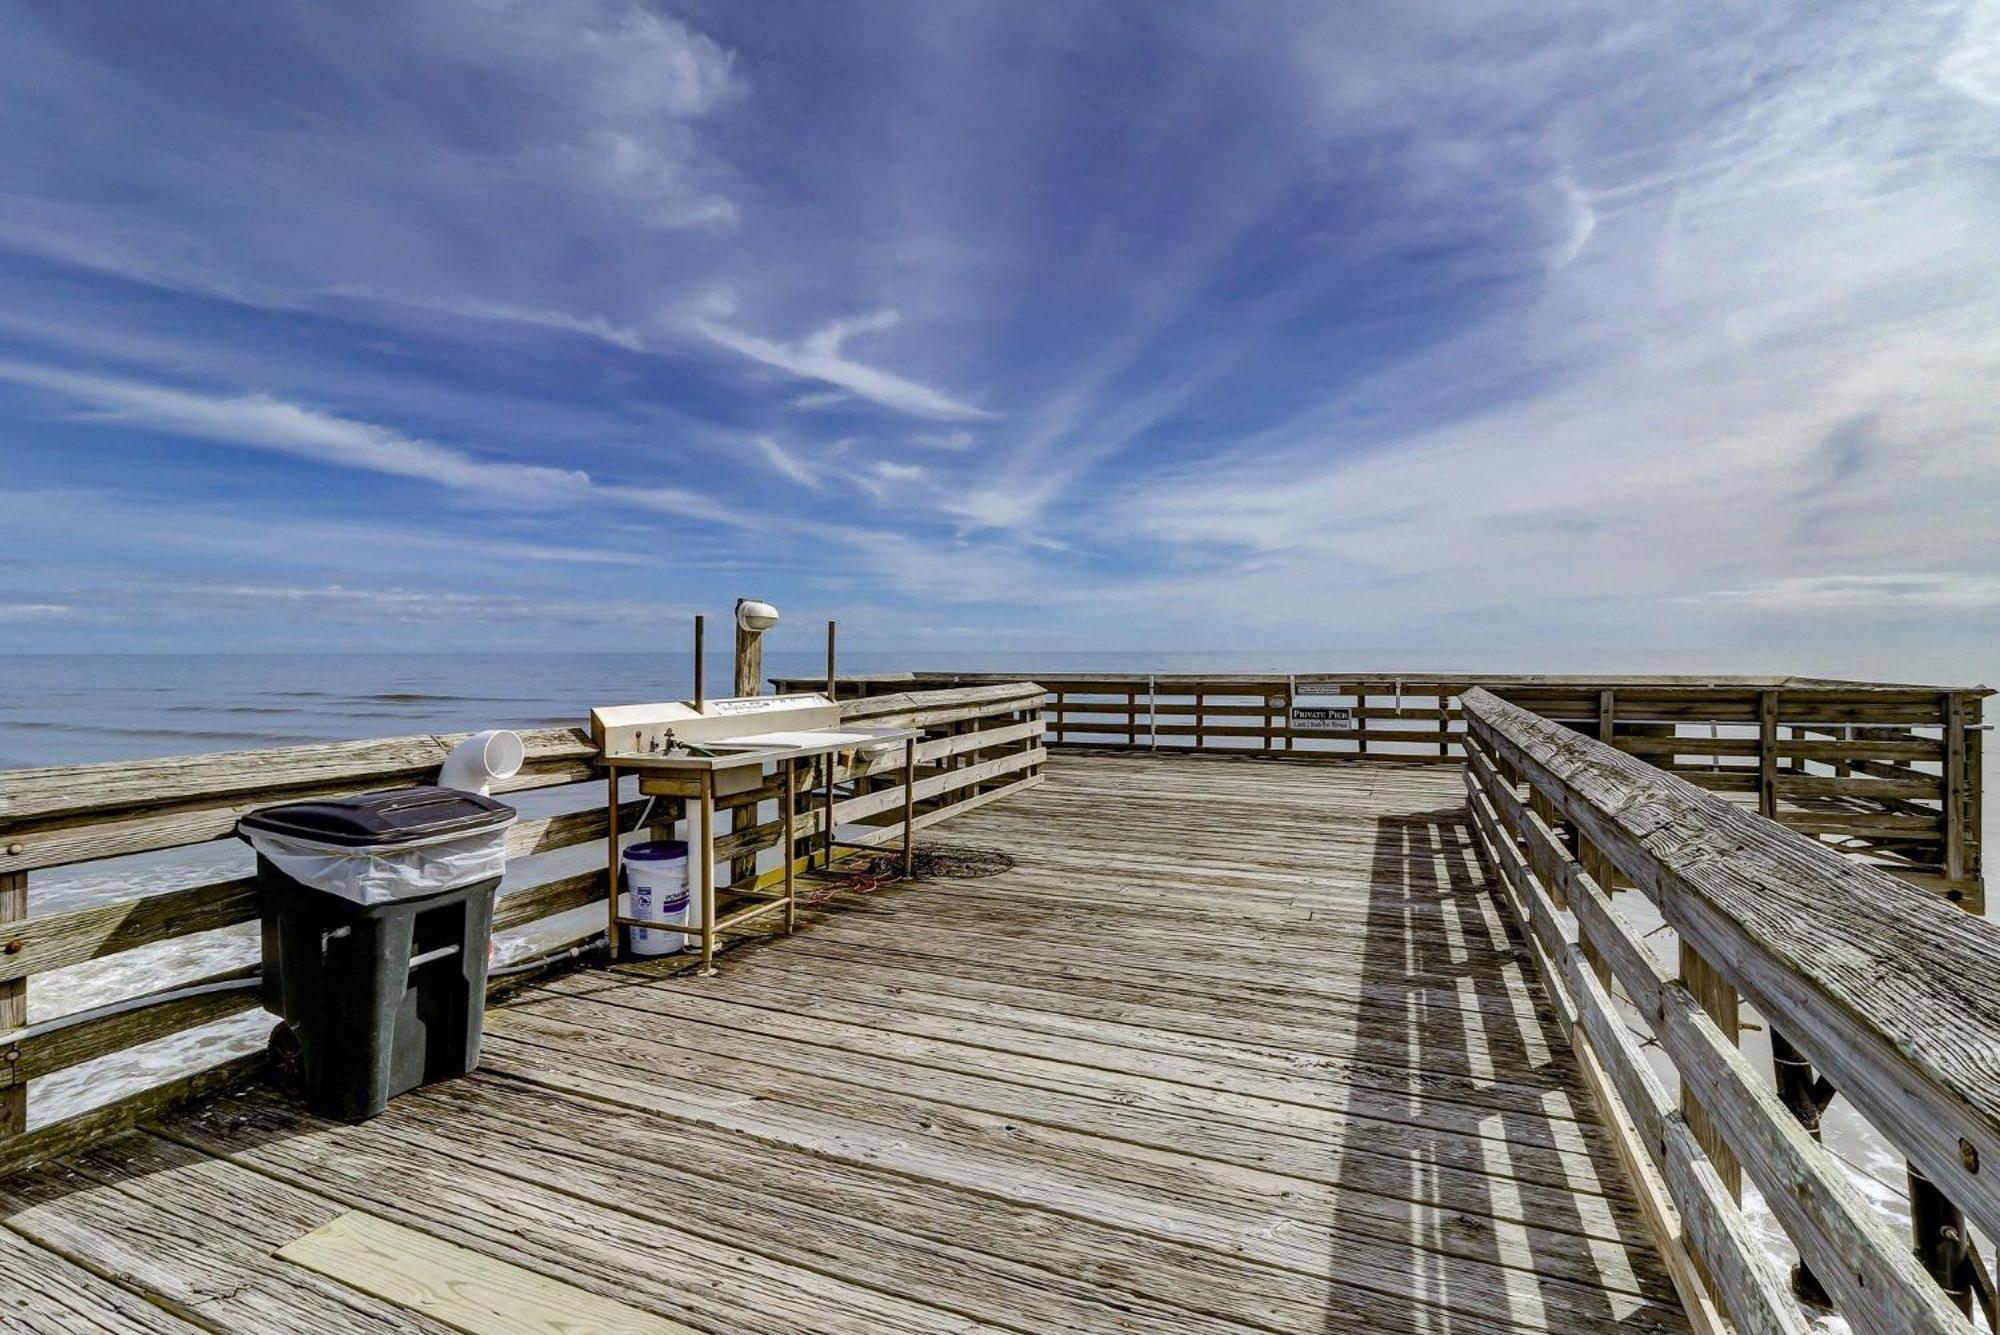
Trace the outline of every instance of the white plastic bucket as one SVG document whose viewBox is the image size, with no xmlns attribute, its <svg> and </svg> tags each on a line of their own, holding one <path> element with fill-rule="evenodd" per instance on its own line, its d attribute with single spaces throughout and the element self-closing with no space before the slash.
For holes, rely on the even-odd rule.
<svg viewBox="0 0 2000 1335">
<path fill-rule="evenodd" d="M 627 846 L 621 856 L 627 890 L 621 901 L 621 917 L 685 926 L 694 923 L 697 914 L 689 888 L 687 844 L 679 841 L 653 841 Z M 677 932 L 648 930 L 640 927 L 627 927 L 627 941 L 633 955 L 659 955 L 680 952 L 694 939 Z"/>
</svg>

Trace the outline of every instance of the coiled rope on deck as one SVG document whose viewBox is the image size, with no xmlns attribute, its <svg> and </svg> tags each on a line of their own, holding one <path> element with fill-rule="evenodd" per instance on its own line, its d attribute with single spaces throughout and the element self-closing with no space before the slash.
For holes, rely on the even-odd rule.
<svg viewBox="0 0 2000 1335">
<path fill-rule="evenodd" d="M 1014 858 L 1000 851 L 963 845 L 927 844 L 915 849 L 910 877 L 903 877 L 901 850 L 885 850 L 852 857 L 830 871 L 825 889 L 800 894 L 802 905 L 821 905 L 842 894 L 866 894 L 898 883 L 982 879 L 1003 873 L 1015 867 Z"/>
</svg>

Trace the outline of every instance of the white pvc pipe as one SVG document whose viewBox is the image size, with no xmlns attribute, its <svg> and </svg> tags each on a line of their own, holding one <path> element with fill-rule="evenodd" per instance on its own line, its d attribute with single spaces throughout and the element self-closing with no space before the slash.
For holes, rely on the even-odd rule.
<svg viewBox="0 0 2000 1335">
<path fill-rule="evenodd" d="M 488 794 L 494 781 L 511 777 L 519 772 L 525 757 L 524 745 L 518 734 L 509 730 L 488 730 L 476 734 L 457 745 L 448 755 L 438 775 L 437 786 L 484 795 Z"/>
</svg>

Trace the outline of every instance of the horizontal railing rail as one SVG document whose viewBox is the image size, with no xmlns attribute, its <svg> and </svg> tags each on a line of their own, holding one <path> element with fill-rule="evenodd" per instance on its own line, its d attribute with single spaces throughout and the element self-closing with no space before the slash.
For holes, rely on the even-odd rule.
<svg viewBox="0 0 2000 1335">
<path fill-rule="evenodd" d="M 228 838 L 241 815 L 265 805 L 429 781 L 461 735 L 440 735 L 0 772 L 0 1172 L 65 1151 L 146 1117 L 172 1102 L 241 1079 L 259 1065 L 256 1054 L 185 1074 L 99 1107 L 30 1127 L 29 1107 L 36 1080 L 238 1015 L 258 1005 L 256 989 L 235 985 L 256 972 L 240 963 L 116 1005 L 29 1025 L 25 993 L 32 978 L 208 933 L 246 930 L 241 957 L 255 959 L 246 925 L 259 917 L 255 879 L 243 875 L 46 913 L 35 913 L 29 874 L 54 868 L 147 854 Z M 608 819 L 594 746 L 581 728 L 523 731 L 527 758 L 519 774 L 494 786 L 501 794 L 574 788 L 583 809 L 517 820 L 508 835 L 509 874 L 494 913 L 496 934 L 536 929 L 536 952 L 560 950 L 601 934 L 601 922 L 556 931 L 547 920 L 606 899 Z M 920 828 L 1041 781 L 1043 689 L 1032 681 L 904 692 L 842 703 L 842 720 L 925 729 L 916 749 L 915 824 Z M 900 750 L 890 759 L 836 769 L 836 818 L 843 826 L 883 824 L 845 843 L 886 842 L 900 835 L 903 775 Z M 730 823 L 717 845 L 717 858 L 751 857 L 782 842 L 776 783 L 723 801 Z M 657 832 L 679 816 L 677 802 L 621 801 L 619 829 L 643 819 Z M 800 811 L 794 856 L 803 857 L 819 825 L 815 808 Z M 565 870 L 592 847 L 584 871 Z"/>
<path fill-rule="evenodd" d="M 1806 1329 L 1793 1293 L 1773 1270 L 1739 1205 L 1741 1177 L 1750 1178 L 1799 1254 L 1801 1291 L 1821 1290 L 1860 1331 L 1966 1331 L 1969 1305 L 1992 1300 L 1964 1218 L 1994 1237 L 2000 1220 L 2000 929 L 1697 785 L 1486 690 L 1464 694 L 1468 800 L 1479 847 L 1500 881 L 1697 1324 L 1758 1332 Z M 1820 1112 L 1835 1091 L 1911 1164 L 1913 1243 L 1858 1191 L 1817 1137 Z M 1668 968 L 1613 900 L 1634 887 L 1678 938 L 1678 959 Z M 1761 1075 L 1737 1047 L 1746 1003 L 1771 1030 L 1775 1071 Z M 1645 1055 L 1650 1043 L 1664 1053 L 1680 1086 L 1677 1098 Z"/>
<path fill-rule="evenodd" d="M 1979 911 L 1984 908 L 1981 856 L 1982 688 L 1952 688 L 1797 677 L 1575 676 L 1394 672 L 1377 673 L 1221 674 L 1044 673 L 1050 745 L 1113 751 L 1209 752 L 1224 755 L 1401 763 L 1462 763 L 1465 725 L 1461 696 L 1478 686 L 1781 822 Z M 964 687 L 995 679 L 984 674 L 884 674 L 841 679 L 841 694 L 871 696 L 926 687 Z M 1293 721 L 1295 703 L 1347 712 L 1336 730 L 1325 716 Z M 779 681 L 780 689 L 817 689 L 825 683 Z"/>
</svg>

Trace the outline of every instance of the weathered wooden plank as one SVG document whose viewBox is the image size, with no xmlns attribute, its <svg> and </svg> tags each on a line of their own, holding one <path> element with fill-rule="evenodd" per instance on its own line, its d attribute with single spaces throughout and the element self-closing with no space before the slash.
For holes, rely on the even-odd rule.
<svg viewBox="0 0 2000 1335">
<path fill-rule="evenodd" d="M 139 1009 L 81 1021 L 60 1029 L 27 1037 L 17 1042 L 15 1059 L 0 1064 L 0 1092 L 18 1081 L 22 1083 L 102 1056 L 221 1019 L 254 1008 L 260 1000 L 253 986 L 178 999 Z M 255 974 L 255 968 L 236 969 L 190 982 L 189 987 L 239 980 Z"/>
<path fill-rule="evenodd" d="M 453 747 L 473 733 L 413 736 L 9 771 L 4 789 L 0 789 L 0 828 L 12 829 L 22 824 L 200 802 L 229 802 L 246 796 L 300 789 L 359 791 L 363 788 L 415 781 L 436 770 Z M 526 772 L 591 759 L 595 750 L 581 728 L 522 730 Z"/>
<path fill-rule="evenodd" d="M 277 1247 L 339 1214 L 339 1206 L 324 1198 L 138 1132 L 0 1183 L 0 1203 L 8 1228 L 106 1275 L 123 1287 L 148 1294 L 212 1330 L 330 1335 L 378 1331 L 412 1335 L 449 1335 L 453 1328 L 272 1258 Z"/>
<path fill-rule="evenodd" d="M 1406 1299 L 1416 1292 L 1412 1276 L 1448 1267 L 1467 1285 L 1498 1298 L 1509 1286 L 1490 1258 L 1496 1252 L 1516 1266 L 1534 1255 L 1535 1287 L 1554 1329 L 1588 1329 L 1604 1306 L 1584 1277 L 1595 1269 L 1587 1248 L 1533 1245 L 1504 1228 L 1465 1225 L 1465 1231 L 1387 1223 L 1381 1215 L 1354 1215 L 1298 1185 L 1272 1190 L 1229 1181 L 1243 1171 L 1070 1133 L 1047 1125 L 960 1108 L 878 1088 L 844 1087 L 786 1071 L 775 1088 L 771 1068 L 710 1057 L 703 1061 L 736 1073 L 715 1089 L 686 1078 L 686 1064 L 655 1039 L 570 1026 L 515 1011 L 493 1046 L 492 1067 L 517 1078 L 583 1091 L 674 1116 L 694 1116 L 803 1149 L 1005 1195 L 1018 1202 L 1084 1212 L 1099 1222 L 1201 1245 L 1292 1271 L 1324 1276 L 1327 1255 L 1340 1254 L 1342 1283 Z M 1640 1300 L 1626 1316 L 1628 1330 L 1679 1326 L 1678 1313 Z M 1450 1262 L 1425 1261 L 1430 1238 Z M 664 1061 L 683 1078 L 663 1080 L 656 1075 Z"/>
<path fill-rule="evenodd" d="M 0 1182 L 24 1169 L 109 1139 L 152 1116 L 246 1082 L 261 1072 L 266 1058 L 260 1053 L 226 1061 L 153 1087 L 110 1104 L 42 1126 L 0 1143 Z"/>
<path fill-rule="evenodd" d="M 840 703 L 842 722 L 875 721 L 909 712 L 974 705 L 984 707 L 989 713 L 998 712 L 1000 706 L 1026 701 L 1028 706 L 1038 706 L 1045 692 L 1043 686 L 1031 681 L 1013 680 L 974 686 L 915 690 L 855 699 L 843 699 Z"/>
<path fill-rule="evenodd" d="M 235 1100 L 174 1128 L 218 1152 L 306 1176 L 335 1172 L 365 1191 L 382 1175 L 374 1168 L 412 1155 L 466 1157 L 465 1145 L 505 1148 L 479 1160 L 514 1177 L 588 1196 L 796 1264 L 861 1275 L 899 1295 L 1006 1316 L 1050 1330 L 1169 1330 L 1221 1335 L 1247 1327 L 1296 1335 L 1322 1335 L 1331 1325 L 1415 1335 L 1433 1329 L 1437 1308 L 1361 1302 L 1314 1279 L 1243 1264 L 1204 1250 L 1106 1228 L 1079 1216 L 1023 1208 L 998 1197 L 794 1151 L 690 1121 L 668 1122 L 549 1088 L 476 1077 L 426 1088 L 364 1128 L 334 1130 L 262 1104 Z M 634 1198 L 626 1163 L 646 1162 L 650 1192 Z M 671 1137 L 679 1162 L 660 1162 L 660 1138 Z M 1465 1330 L 1504 1330 L 1468 1315 Z"/>
<path fill-rule="evenodd" d="M 259 789 L 247 782 L 224 798 L 191 798 L 185 803 L 159 808 L 119 808 L 107 812 L 85 811 L 33 822 L 10 823 L 0 835 L 0 870 L 26 870 L 157 850 L 229 837 L 241 816 L 268 805 L 310 798 L 335 796 L 426 779 L 434 764 L 312 786 Z M 563 759 L 544 762 L 493 785 L 496 795 L 567 784 L 593 777 L 597 769 L 588 759 Z"/>
<path fill-rule="evenodd" d="M 1225 1335 L 1236 1327 L 1174 1302 L 1186 1279 L 1137 1292 L 1089 1248 L 1065 1246 L 1082 1222 L 1015 1210 L 1016 1225 L 1034 1231 L 1047 1251 L 1026 1265 L 993 1221 L 1011 1213 L 1003 1203 L 786 1151 L 774 1144 L 721 1135 L 694 1123 L 668 1123 L 546 1089 L 482 1080 L 441 1085 L 404 1100 L 364 1128 L 337 1128 L 249 1099 L 173 1127 L 169 1133 L 291 1181 L 308 1184 L 478 1246 L 486 1243 L 629 1285 L 632 1254 L 662 1255 L 685 1235 L 700 1249 L 743 1248 L 800 1291 L 780 1306 L 744 1306 L 728 1320 L 766 1330 L 796 1312 L 815 1330 L 877 1316 L 865 1298 L 857 1304 L 829 1277 L 852 1276 L 900 1301 L 887 1315 L 898 1328 L 929 1307 L 937 1327 L 956 1329 L 956 1318 L 1099 1335 L 1125 1335 L 1139 1319 L 1157 1328 Z M 400 1191 L 383 1169 L 414 1159 L 426 1191 Z M 682 1274 L 667 1261 L 646 1283 L 703 1284 L 706 1266 Z M 645 1163 L 646 1192 L 632 1191 L 629 1163 Z M 983 1252 L 974 1244 L 996 1233 L 999 1253 Z M 661 1154 L 660 1138 L 671 1138 L 675 1154 Z M 580 1248 L 569 1230 L 591 1235 Z"/>
<path fill-rule="evenodd" d="M 0 1305 L 0 1329 L 32 1335 L 197 1335 L 202 1329 L 16 1233 L 0 1228 Z"/>
<path fill-rule="evenodd" d="M 1000 1049 L 998 1031 L 959 1024 L 913 1023 L 896 1030 L 852 1005 L 807 1005 L 786 998 L 760 1009 L 667 988 L 603 987 L 565 986 L 563 993 L 667 1017 L 686 1017 L 687 1047 L 718 1053 L 779 1059 L 789 1068 L 843 1080 L 875 1074 L 937 1097 L 950 1090 L 970 1105 L 1009 1115 L 1039 1110 L 1037 1120 L 1059 1120 L 1067 1127 L 1402 1201 L 1408 1195 L 1405 1146 L 1377 1153 L 1364 1134 L 1342 1135 L 1355 1146 L 1337 1167 L 1325 1155 L 1326 1138 L 1356 1124 L 1349 1107 L 1366 1099 L 1333 1097 L 1346 1086 L 1324 1081 L 1317 1102 L 1256 1067 L 1229 1068 L 1219 1060 L 1166 1069 L 1166 1058 L 1151 1053 L 1156 1074 L 1148 1074 L 1141 1053 L 1121 1055 L 1101 1044 L 1043 1038 Z M 1404 1102 L 1407 1116 L 1423 1120 L 1440 1177 L 1436 1189 L 1440 1206 L 1534 1221 L 1560 1219 L 1571 1206 L 1582 1174 L 1572 1161 L 1553 1194 L 1535 1177 L 1524 1177 L 1515 1202 L 1493 1203 L 1484 1149 L 1473 1142 L 1495 1111 L 1508 1111 L 1532 1125 L 1536 1105 L 1497 1088 L 1476 1117 L 1415 1093 Z M 1592 1236 L 1627 1237 L 1635 1222 L 1621 1199 L 1573 1229 Z"/>
<path fill-rule="evenodd" d="M 1834 1297 L 1841 1311 L 1864 1330 L 1962 1332 L 1968 1327 L 1879 1212 L 1854 1189 L 1841 1166 L 1811 1139 L 1731 1042 L 1715 1026 L 1699 999 L 1676 983 L 1662 989 L 1663 1011 L 1657 1033 L 1685 1083 L 1696 1090 L 1702 1106 L 1753 1180 L 1806 1263 Z"/>
</svg>

